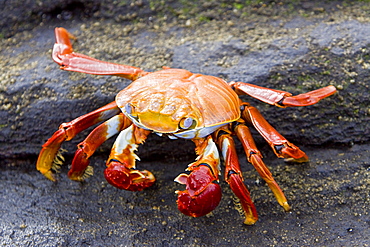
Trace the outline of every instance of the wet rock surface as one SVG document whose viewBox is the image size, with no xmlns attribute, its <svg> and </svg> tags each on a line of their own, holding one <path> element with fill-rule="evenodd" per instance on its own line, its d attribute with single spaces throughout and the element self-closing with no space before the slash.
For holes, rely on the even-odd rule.
<svg viewBox="0 0 370 247">
<path fill-rule="evenodd" d="M 329 246 L 364 246 L 370 241 L 369 192 L 370 91 L 369 87 L 370 49 L 370 8 L 369 4 L 353 1 L 350 5 L 339 2 L 276 2 L 245 4 L 238 2 L 170 3 L 138 1 L 125 4 L 108 1 L 104 6 L 91 1 L 67 2 L 54 1 L 49 5 L 23 5 L 30 10 L 28 19 L 16 18 L 19 7 L 15 1 L 0 13 L 2 30 L 0 61 L 0 143 L 2 200 L 0 204 L 1 220 L 1 242 L 6 245 L 15 246 L 33 245 L 52 246 L 199 245 L 227 245 L 306 246 L 315 244 Z M 95 169 L 95 175 L 83 183 L 70 182 L 66 176 L 67 166 L 63 167 L 57 184 L 52 184 L 34 169 L 35 160 L 42 144 L 50 137 L 60 124 L 111 102 L 119 91 L 129 84 L 127 80 L 111 77 L 85 75 L 59 70 L 50 58 L 55 26 L 63 26 L 79 38 L 73 45 L 76 51 L 104 60 L 136 66 L 152 71 L 168 66 L 221 77 L 229 81 L 243 81 L 298 94 L 331 84 L 338 88 L 338 93 L 310 107 L 282 109 L 267 105 L 247 97 L 242 98 L 258 108 L 272 125 L 291 141 L 302 147 L 311 158 L 310 164 L 292 165 L 276 159 L 260 137 L 256 139 L 272 172 L 292 205 L 292 212 L 286 213 L 278 206 L 268 188 L 242 156 L 243 152 L 238 145 L 247 185 L 261 217 L 254 227 L 242 225 L 243 219 L 237 212 L 238 204 L 227 185 L 222 181 L 224 196 L 221 204 L 211 216 L 194 219 L 182 215 L 177 211 L 174 191 L 183 188 L 172 181 L 195 157 L 192 143 L 181 140 L 174 141 L 152 136 L 138 152 L 143 160 L 139 166 L 153 171 L 158 181 L 152 188 L 138 193 L 120 191 L 107 184 L 103 176 L 104 160 L 108 155 L 112 140 L 103 145 L 91 162 Z M 86 136 L 87 130 L 65 146 L 68 165 L 76 144 Z"/>
</svg>

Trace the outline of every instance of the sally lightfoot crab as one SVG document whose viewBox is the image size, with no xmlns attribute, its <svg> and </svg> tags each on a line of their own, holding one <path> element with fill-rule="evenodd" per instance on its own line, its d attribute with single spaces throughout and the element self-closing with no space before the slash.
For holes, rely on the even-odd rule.
<svg viewBox="0 0 370 247">
<path fill-rule="evenodd" d="M 73 36 L 63 28 L 55 28 L 56 41 L 52 55 L 53 59 L 64 70 L 100 75 L 114 75 L 123 77 L 133 81 L 130 85 L 117 94 L 115 101 L 94 111 L 63 124 L 43 146 L 37 161 L 37 169 L 49 179 L 55 181 L 54 171 L 60 161 L 59 150 L 63 142 L 70 140 L 83 130 L 96 124 L 101 123 L 78 146 L 68 174 L 69 178 L 80 182 L 92 173 L 89 164 L 89 159 L 100 145 L 109 138 L 118 134 L 106 164 L 104 175 L 108 182 L 118 188 L 133 191 L 140 191 L 150 186 L 155 182 L 155 178 L 151 172 L 146 170 L 141 171 L 136 169 L 135 161 L 139 158 L 134 154 L 138 145 L 143 143 L 150 133 L 166 136 L 172 139 L 181 138 L 192 140 L 196 146 L 195 150 L 198 157 L 186 170 L 190 172 L 178 175 L 175 181 L 185 185 L 185 190 L 176 192 L 178 196 L 177 202 L 179 210 L 186 215 L 197 217 L 205 215 L 215 209 L 221 200 L 221 191 L 219 183 L 220 169 L 220 160 L 223 160 L 225 167 L 223 177 L 240 201 L 245 215 L 244 223 L 250 225 L 255 223 L 258 217 L 248 190 L 244 183 L 234 143 L 233 136 L 240 140 L 248 160 L 271 189 L 280 205 L 288 212 L 290 207 L 285 196 L 269 170 L 262 160 L 262 155 L 254 143 L 249 127 L 254 127 L 270 145 L 276 156 L 290 162 L 308 162 L 306 154 L 276 131 L 262 116 L 256 108 L 240 100 L 238 95 L 248 95 L 266 103 L 280 107 L 291 107 L 312 105 L 336 92 L 335 86 L 329 86 L 306 93 L 294 96 L 287 92 L 262 87 L 242 82 L 227 82 L 217 77 L 192 73 L 183 69 L 164 68 L 156 72 L 145 72 L 141 68 L 101 61 L 73 51 L 70 40 Z"/>
</svg>

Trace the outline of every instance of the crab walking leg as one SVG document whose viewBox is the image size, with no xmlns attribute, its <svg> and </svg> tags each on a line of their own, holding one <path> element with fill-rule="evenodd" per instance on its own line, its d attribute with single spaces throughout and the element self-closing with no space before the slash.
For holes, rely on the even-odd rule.
<svg viewBox="0 0 370 247">
<path fill-rule="evenodd" d="M 284 158 L 286 162 L 296 162 L 301 163 L 306 162 L 309 160 L 307 155 L 302 151 L 297 146 L 290 142 L 285 138 L 274 128 L 267 122 L 261 114 L 256 108 L 251 106 L 247 103 L 244 103 L 244 109 L 242 112 L 242 118 L 246 121 L 252 124 L 256 129 L 268 143 L 271 147 L 275 153 L 278 158 Z"/>
<path fill-rule="evenodd" d="M 262 155 L 256 146 L 250 131 L 248 127 L 243 124 L 240 124 L 235 127 L 235 132 L 238 138 L 241 142 L 245 151 L 248 160 L 254 167 L 259 174 L 266 182 L 274 194 L 278 202 L 286 211 L 290 211 L 290 207 L 284 194 L 274 179 L 271 173 L 268 168 L 264 163 L 262 159 Z"/>
<path fill-rule="evenodd" d="M 138 144 L 142 144 L 150 133 L 150 131 L 138 128 L 134 125 L 132 125 L 121 131 L 116 140 L 111 151 L 111 153 L 107 162 L 107 167 L 104 172 L 106 180 L 112 185 L 118 188 L 133 191 L 140 191 L 150 186 L 155 182 L 155 178 L 153 174 L 146 170 L 140 171 L 135 169 L 135 161 L 140 158 L 134 153 L 137 149 Z"/>
<path fill-rule="evenodd" d="M 55 28 L 55 34 L 56 42 L 53 49 L 52 56 L 53 60 L 60 65 L 62 70 L 72 71 L 90 74 L 101 75 L 114 75 L 123 77 L 131 80 L 135 80 L 139 77 L 144 75 L 148 73 L 136 67 L 101 61 L 82 54 L 73 52 L 73 49 L 71 44 L 70 39 L 76 39 L 73 35 L 69 33 L 66 29 L 62 28 Z"/>
<path fill-rule="evenodd" d="M 324 98 L 328 97 L 336 92 L 336 88 L 332 85 L 328 86 L 312 91 L 294 96 L 289 92 L 262 87 L 255 85 L 243 82 L 230 82 L 229 85 L 235 88 L 235 91 L 240 95 L 246 94 L 262 101 L 269 104 L 284 108 L 287 107 L 306 106 L 315 104 Z"/>
<path fill-rule="evenodd" d="M 206 138 L 198 139 L 193 140 L 196 145 L 196 153 L 199 155 L 195 163 L 190 164 L 187 170 L 191 171 L 189 175 L 182 173 L 174 180 L 179 183 L 186 185 L 186 189 L 183 191 L 175 191 L 178 196 L 178 201 L 177 199 L 178 208 L 183 214 L 194 217 L 199 217 L 207 214 L 214 210 L 218 205 L 221 199 L 221 189 L 218 183 L 219 165 L 220 163 L 218 151 L 216 145 L 213 141 L 211 135 Z"/>
<path fill-rule="evenodd" d="M 230 186 L 235 195 L 238 197 L 243 208 L 246 219 L 245 219 L 244 223 L 248 225 L 253 225 L 257 221 L 258 217 L 256 208 L 251 199 L 250 194 L 247 188 L 243 182 L 243 178 L 235 147 L 235 145 L 230 133 L 221 130 L 217 133 L 218 137 L 218 144 L 222 152 L 223 158 L 225 162 L 225 180 Z"/>
<path fill-rule="evenodd" d="M 92 167 L 89 166 L 89 157 L 91 157 L 98 147 L 111 137 L 116 134 L 118 134 L 121 130 L 126 128 L 132 124 L 130 120 L 122 114 L 120 114 L 111 118 L 94 129 L 87 137 L 83 142 L 79 143 L 71 167 L 69 171 L 68 176 L 71 180 L 82 181 L 88 176 L 92 173 Z"/>
<path fill-rule="evenodd" d="M 80 132 L 85 129 L 100 122 L 104 121 L 118 114 L 120 111 L 115 102 L 111 102 L 111 103 L 85 115 L 79 117 L 75 119 L 70 122 L 61 124 L 58 131 L 56 131 L 50 139 L 43 145 L 38 158 L 37 162 L 36 167 L 44 176 L 53 181 L 56 180 L 52 171 L 56 169 L 61 162 L 57 160 L 59 159 L 58 153 L 62 143 L 70 140 Z"/>
</svg>

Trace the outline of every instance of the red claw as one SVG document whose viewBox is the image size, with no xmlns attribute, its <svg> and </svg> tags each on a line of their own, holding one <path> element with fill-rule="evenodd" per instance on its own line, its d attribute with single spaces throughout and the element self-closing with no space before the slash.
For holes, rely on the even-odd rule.
<svg viewBox="0 0 370 247">
<path fill-rule="evenodd" d="M 209 213 L 215 209 L 218 205 L 221 199 L 221 189 L 219 184 L 214 183 L 216 180 L 214 176 L 208 166 L 204 165 L 200 165 L 200 166 L 194 169 L 190 175 L 181 174 L 174 180 L 182 184 L 186 184 L 186 191 L 175 191 L 178 195 L 178 201 L 177 199 L 178 208 L 183 214 L 194 217 L 198 217 L 203 216 Z"/>
<path fill-rule="evenodd" d="M 117 161 L 111 161 L 108 167 L 105 169 L 104 174 L 107 181 L 112 185 L 120 189 L 132 191 L 140 191 L 146 188 L 151 186 L 155 182 L 155 178 L 151 172 L 145 170 L 141 171 L 127 168 L 125 165 Z"/>
</svg>

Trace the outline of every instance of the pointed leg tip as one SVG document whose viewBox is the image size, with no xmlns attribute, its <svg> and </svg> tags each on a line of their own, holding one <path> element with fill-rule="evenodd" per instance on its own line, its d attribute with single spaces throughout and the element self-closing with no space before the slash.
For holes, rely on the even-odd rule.
<svg viewBox="0 0 370 247">
<path fill-rule="evenodd" d="M 245 225 L 254 225 L 258 219 L 259 218 L 251 217 L 247 217 L 244 222 Z"/>
<path fill-rule="evenodd" d="M 55 176 L 52 171 L 48 170 L 50 171 L 43 172 L 45 173 L 42 172 L 43 175 L 50 180 L 54 182 L 56 182 L 56 180 Z"/>
<path fill-rule="evenodd" d="M 302 157 L 297 159 L 291 157 L 289 158 L 285 158 L 284 161 L 288 163 L 305 163 L 309 161 L 309 159 L 307 155 L 306 155 Z"/>
<path fill-rule="evenodd" d="M 282 206 L 286 212 L 290 211 L 291 209 L 290 204 L 289 206 L 288 202 L 284 202 L 282 205 Z"/>
</svg>

